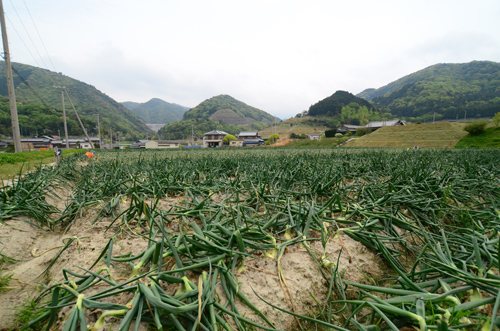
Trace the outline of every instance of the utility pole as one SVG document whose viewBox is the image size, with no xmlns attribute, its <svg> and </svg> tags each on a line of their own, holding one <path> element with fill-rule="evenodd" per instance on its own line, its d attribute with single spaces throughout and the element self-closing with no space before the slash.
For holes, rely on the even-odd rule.
<svg viewBox="0 0 500 331">
<path fill-rule="evenodd" d="M 435 113 L 434 111 L 433 118 L 433 124 L 435 121 Z"/>
<path fill-rule="evenodd" d="M 464 122 L 465 124 L 466 121 L 466 113 L 467 113 L 465 109 Z"/>
<path fill-rule="evenodd" d="M 192 143 L 190 144 L 194 145 L 194 125 L 192 125 Z"/>
<path fill-rule="evenodd" d="M 65 94 L 65 87 L 55 86 L 53 87 L 57 88 L 61 90 L 62 103 L 63 115 L 64 128 L 66 145 L 66 149 L 69 149 L 69 141 L 68 136 L 67 123 L 65 107 L 64 92 Z"/>
<path fill-rule="evenodd" d="M 64 91 L 68 97 L 69 100 L 72 107 L 74 111 L 78 121 L 81 127 L 84 132 L 84 133 L 90 144 L 92 149 L 94 149 L 94 146 L 89 136 L 88 135 L 87 131 L 84 127 L 78 114 L 73 104 L 69 95 L 66 90 L 65 88 Z"/>
<path fill-rule="evenodd" d="M 11 115 L 12 131 L 13 139 L 16 153 L 22 152 L 21 138 L 20 133 L 18 116 L 12 72 L 9 49 L 3 5 L 3 1 L 0 0 L 0 21 L 2 33 L 3 44 L 5 64 L 9 98 L 10 110 Z"/>
<path fill-rule="evenodd" d="M 93 116 L 97 117 L 97 125 L 98 129 L 99 145 L 99 149 L 103 149 L 101 147 L 101 134 L 100 127 L 99 118 L 99 114 L 93 114 Z"/>
</svg>

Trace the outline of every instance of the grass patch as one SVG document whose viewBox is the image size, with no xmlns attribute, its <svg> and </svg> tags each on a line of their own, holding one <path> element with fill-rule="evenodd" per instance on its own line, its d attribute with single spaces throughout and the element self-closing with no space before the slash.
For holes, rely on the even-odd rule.
<svg viewBox="0 0 500 331">
<path fill-rule="evenodd" d="M 285 146 L 288 147 L 335 147 L 345 141 L 353 137 L 349 136 L 348 137 L 336 138 L 324 138 L 320 140 L 300 139 L 292 139 L 290 143 Z"/>
<path fill-rule="evenodd" d="M 54 151 L 51 150 L 47 151 L 36 151 L 32 152 L 10 153 L 0 153 L 0 179 L 8 179 L 19 174 L 21 172 L 31 171 L 44 164 L 49 164 L 54 162 Z M 83 151 L 80 149 L 63 150 L 63 157 L 76 153 Z"/>
<path fill-rule="evenodd" d="M 10 281 L 11 283 L 12 274 L 4 272 L 7 270 L 6 265 L 7 264 L 15 263 L 13 261 L 13 260 L 7 257 L 2 255 L 0 258 L 0 293 L 9 289 Z"/>
<path fill-rule="evenodd" d="M 28 299 L 24 305 L 16 307 L 15 320 L 11 327 L 7 330 L 10 331 L 39 330 L 42 329 L 41 324 L 34 325 L 30 327 L 28 326 L 30 322 L 41 316 L 49 310 L 45 307 L 46 305 L 39 302 L 34 299 Z"/>
<path fill-rule="evenodd" d="M 291 118 L 285 121 L 278 123 L 276 129 L 280 137 L 284 134 L 289 134 L 293 133 L 298 134 L 323 134 L 325 130 L 330 128 L 326 124 L 326 118 L 315 118 L 307 117 L 305 118 Z M 262 137 L 266 137 L 274 133 L 275 128 L 272 126 L 259 130 L 259 133 Z"/>
<path fill-rule="evenodd" d="M 463 130 L 464 123 L 455 123 L 443 122 L 441 123 L 436 123 L 389 127 L 383 127 L 370 134 L 368 134 L 346 145 L 346 147 L 373 147 L 406 148 L 411 148 L 417 145 L 424 148 L 452 148 L 468 133 Z"/>
<path fill-rule="evenodd" d="M 455 148 L 500 148 L 500 127 L 489 127 L 484 132 L 477 135 L 468 135 L 461 139 L 455 146 Z"/>
</svg>

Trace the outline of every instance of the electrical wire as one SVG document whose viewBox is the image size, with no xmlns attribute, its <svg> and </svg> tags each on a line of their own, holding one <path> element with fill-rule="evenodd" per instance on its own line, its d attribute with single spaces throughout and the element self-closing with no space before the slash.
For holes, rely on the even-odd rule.
<svg viewBox="0 0 500 331">
<path fill-rule="evenodd" d="M 32 23 L 43 47 L 48 58 L 52 66 L 52 70 L 53 68 L 54 72 L 58 72 L 55 68 L 55 67 L 49 54 L 46 48 L 42 38 L 36 25 L 34 21 L 30 11 L 25 1 L 23 0 L 23 2 L 30 17 Z"/>
<path fill-rule="evenodd" d="M 7 15 L 8 22 L 9 20 L 10 25 L 14 30 L 25 47 L 29 54 L 30 54 L 34 61 L 37 65 L 38 66 L 40 66 L 38 62 L 32 53 L 29 48 L 24 41 L 24 40 L 19 33 L 8 16 Z"/>
<path fill-rule="evenodd" d="M 26 86 L 29 88 L 36 98 L 38 98 L 43 105 L 48 107 L 52 107 L 50 105 L 45 102 L 42 98 L 27 81 L 21 74 L 21 73 L 14 68 L 11 62 L 11 68 Z M 0 55 L 5 61 L 5 58 L 3 54 L 0 54 Z"/>
<path fill-rule="evenodd" d="M 17 10 L 13 4 L 11 0 L 9 0 L 20 22 L 32 44 L 34 48 L 45 68 L 47 68 L 48 67 L 43 59 L 31 36 L 23 22 Z"/>
</svg>

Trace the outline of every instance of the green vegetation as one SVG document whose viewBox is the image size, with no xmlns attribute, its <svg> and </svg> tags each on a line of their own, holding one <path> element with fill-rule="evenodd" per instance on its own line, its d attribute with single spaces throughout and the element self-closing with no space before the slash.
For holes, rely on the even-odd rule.
<svg viewBox="0 0 500 331">
<path fill-rule="evenodd" d="M 0 179 L 5 180 L 20 174 L 20 172 L 24 172 L 32 170 L 38 167 L 42 164 L 47 164 L 54 163 L 54 151 L 50 150 L 45 151 L 39 151 L 15 153 L 0 153 Z M 63 158 L 67 157 L 75 153 L 79 153 L 83 150 L 75 149 L 70 150 L 63 150 Z"/>
<path fill-rule="evenodd" d="M 356 129 L 356 136 L 363 136 L 369 133 L 369 129 L 364 127 L 361 127 Z"/>
<path fill-rule="evenodd" d="M 101 135 L 106 136 L 111 128 L 115 133 L 120 132 L 129 141 L 152 133 L 138 117 L 116 101 L 99 91 L 94 87 L 61 74 L 23 64 L 13 63 L 14 77 L 14 83 L 16 87 L 16 98 L 20 105 L 19 118 L 22 135 L 29 136 L 46 134 L 57 135 L 64 132 L 62 121 L 62 110 L 61 93 L 59 89 L 54 88 L 54 86 L 65 86 L 89 134 L 97 135 L 97 122 L 93 114 L 100 114 Z M 0 103 L 0 132 L 10 132 L 10 111 L 4 98 Z M 78 126 L 70 103 L 66 96 L 66 109 L 68 116 L 68 128 L 72 134 L 83 136 L 83 132 Z M 2 70 L 0 70 L 0 96 L 8 97 L 5 74 L 4 62 L 0 62 Z M 23 78 L 42 100 L 36 97 L 33 92 L 16 73 L 20 74 Z"/>
<path fill-rule="evenodd" d="M 7 331 L 19 331 L 38 330 L 42 329 L 41 323 L 34 323 L 29 326 L 30 322 L 40 317 L 48 311 L 45 304 L 31 298 L 26 300 L 25 304 L 19 307 L 15 307 L 16 311 L 13 324 Z"/>
<path fill-rule="evenodd" d="M 500 110 L 500 105 L 500 63 L 485 61 L 475 61 L 465 64 L 440 64 L 434 65 L 402 78 L 378 89 L 371 89 L 361 92 L 358 96 L 372 101 L 375 107 L 385 112 L 391 112 L 394 117 L 402 117 L 416 121 L 425 121 L 432 120 L 435 112 L 437 119 L 449 119 L 464 118 L 466 113 L 468 118 L 491 117 Z"/>
<path fill-rule="evenodd" d="M 488 124 L 488 122 L 484 120 L 478 120 L 467 124 L 463 129 L 471 135 L 477 135 L 484 132 L 487 124 Z"/>
<path fill-rule="evenodd" d="M 339 126 L 343 124 L 361 125 L 365 125 L 373 121 L 387 120 L 391 118 L 391 114 L 381 114 L 375 110 L 371 110 L 365 106 L 361 106 L 354 102 L 342 107 L 339 120 L 335 126 Z"/>
<path fill-rule="evenodd" d="M 227 95 L 219 95 L 206 100 L 195 107 L 184 113 L 184 119 L 208 120 L 213 114 L 220 110 L 226 109 L 230 109 L 243 118 L 248 119 L 249 120 L 249 124 L 254 122 L 261 123 L 270 123 L 275 120 L 273 116 L 259 109 L 250 106 Z"/>
<path fill-rule="evenodd" d="M 184 139 L 191 136 L 194 132 L 195 139 L 202 141 L 204 133 L 214 130 L 218 130 L 236 134 L 243 130 L 242 127 L 221 122 L 215 122 L 208 120 L 203 120 L 189 119 L 191 120 L 176 121 L 169 123 L 158 131 L 157 136 L 161 139 Z"/>
<path fill-rule="evenodd" d="M 349 92 L 343 91 L 336 91 L 333 95 L 322 100 L 313 105 L 309 108 L 308 115 L 311 116 L 328 116 L 326 117 L 340 116 L 343 107 L 348 106 L 359 108 L 360 107 L 364 107 L 371 112 L 375 111 L 375 107 L 365 100 L 355 96 Z M 355 103 L 358 106 L 354 106 Z"/>
<path fill-rule="evenodd" d="M 426 148 L 453 148 L 457 143 L 461 139 L 468 134 L 463 129 L 464 123 L 455 123 L 443 122 L 441 123 L 424 124 L 389 127 L 383 127 L 352 142 L 346 145 L 346 147 L 385 147 L 412 148 L 416 145 Z"/>
<path fill-rule="evenodd" d="M 461 139 L 455 146 L 455 148 L 500 148 L 500 127 L 495 126 L 495 127 L 486 128 L 484 132 L 476 135 L 468 135 Z"/>
<path fill-rule="evenodd" d="M 263 137 L 268 137 L 276 131 L 281 135 L 291 134 L 293 133 L 297 135 L 318 134 L 323 134 L 325 129 L 331 128 L 327 123 L 331 120 L 326 117 L 309 117 L 297 118 L 291 118 L 281 122 L 275 124 L 277 126 L 271 125 L 259 131 L 259 134 Z"/>
<path fill-rule="evenodd" d="M 193 126 L 195 135 L 199 140 L 203 138 L 204 133 L 214 130 L 219 130 L 234 134 L 250 129 L 257 130 L 264 128 L 274 121 L 274 117 L 266 112 L 250 106 L 227 95 L 220 95 L 204 101 L 197 106 L 184 113 L 183 120 L 179 122 L 175 121 L 168 124 L 158 131 L 158 135 L 167 139 L 180 139 L 191 135 Z M 229 111 L 238 118 L 238 121 L 226 121 L 226 116 L 217 117 L 221 120 L 213 121 L 213 115 L 221 111 Z M 231 123 L 245 124 L 242 126 Z"/>
<path fill-rule="evenodd" d="M 185 107 L 172 103 L 167 102 L 157 98 L 154 98 L 144 103 L 128 102 L 122 102 L 121 104 L 135 114 L 146 123 L 166 124 L 174 121 L 178 121 L 182 120 L 184 114 L 189 108 Z"/>
<path fill-rule="evenodd" d="M 228 145 L 230 144 L 230 141 L 238 139 L 236 137 L 236 136 L 229 134 L 228 134 L 224 137 L 223 142 L 223 144 Z"/>
<path fill-rule="evenodd" d="M 97 210 L 96 223 L 104 221 L 108 230 L 117 232 L 102 249 L 94 264 L 87 269 L 61 270 L 62 281 L 45 289 L 36 302 L 51 300 L 48 311 L 31 321 L 46 329 L 54 328 L 61 307 L 70 307 L 64 330 L 86 329 L 89 313 L 99 318 L 90 328 L 105 329 L 105 316 L 114 316 L 124 331 L 143 322 L 156 329 L 222 330 L 231 322 L 238 330 L 273 329 L 280 326 L 270 321 L 280 309 L 283 319 L 292 314 L 312 328 L 323 327 L 336 330 L 467 329 L 477 330 L 500 325 L 497 312 L 500 303 L 499 242 L 500 169 L 496 166 L 500 150 L 420 150 L 278 149 L 262 148 L 247 150 L 226 149 L 158 152 L 154 151 L 109 151 L 82 167 L 83 155 L 66 159 L 54 172 L 39 170 L 20 179 L 18 186 L 1 189 L 10 197 L 20 197 L 31 187 L 30 197 L 43 195 L 55 180 L 62 179 L 72 188 L 71 201 L 57 219 L 49 222 L 55 229 L 72 227 L 85 207 Z M 263 297 L 241 283 L 243 269 L 261 259 L 274 266 L 285 297 L 290 302 L 285 285 L 286 271 L 281 262 L 283 257 L 299 248 L 317 271 L 316 290 L 324 284 L 325 297 L 308 316 L 275 306 L 276 298 Z M 326 254 L 328 245 L 341 241 L 342 236 L 358 242 L 366 250 L 374 251 L 383 259 L 385 275 L 374 275 L 371 270 L 362 270 L 363 278 L 371 279 L 370 285 L 349 281 L 344 271 L 347 256 L 354 261 L 359 257 L 342 246 L 332 262 Z M 147 247 L 137 255 L 116 255 L 113 246 L 123 236 L 145 241 Z M 40 208 L 40 201 L 4 199 L 0 200 L 0 211 L 8 210 L 14 215 L 29 209 Z M 181 197 L 180 203 L 161 208 L 161 200 Z M 262 314 L 262 302 L 274 307 L 270 314 Z M 122 210 L 116 204 L 122 199 L 129 200 Z M 118 270 L 129 277 L 115 277 Z M 253 313 L 242 316 L 243 307 Z"/>
<path fill-rule="evenodd" d="M 351 138 L 350 136 L 342 136 L 344 137 L 336 138 L 323 138 L 320 140 L 303 139 L 299 140 L 292 140 L 288 145 L 287 143 L 286 147 L 308 148 L 323 147 L 335 147 Z"/>
<path fill-rule="evenodd" d="M 274 144 L 279 138 L 279 134 L 275 133 L 274 133 L 270 135 L 268 140 L 269 144 Z"/>
<path fill-rule="evenodd" d="M 0 253 L 0 292 L 9 290 L 12 276 L 12 274 L 8 272 L 8 268 L 7 265 L 14 262 L 13 261 L 13 260 L 6 256 Z M 0 244 L 1 242 L 1 237 L 0 239 Z"/>
<path fill-rule="evenodd" d="M 495 126 L 499 126 L 500 122 L 500 112 L 499 112 L 497 113 L 496 113 L 492 120 Z"/>
</svg>

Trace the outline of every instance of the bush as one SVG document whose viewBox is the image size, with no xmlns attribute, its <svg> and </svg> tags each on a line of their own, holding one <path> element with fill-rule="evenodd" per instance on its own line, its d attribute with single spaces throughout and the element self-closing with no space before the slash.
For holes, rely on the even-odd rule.
<svg viewBox="0 0 500 331">
<path fill-rule="evenodd" d="M 485 131 L 485 128 L 487 124 L 487 121 L 483 120 L 478 120 L 470 123 L 465 126 L 464 129 L 466 131 L 471 135 L 477 135 Z"/>
<path fill-rule="evenodd" d="M 330 138 L 335 137 L 337 132 L 337 131 L 336 127 L 335 129 L 326 130 L 325 133 L 325 137 Z"/>
<path fill-rule="evenodd" d="M 307 135 L 305 134 L 298 134 L 292 133 L 290 136 L 291 139 L 306 139 L 307 137 Z"/>
<path fill-rule="evenodd" d="M 362 136 L 368 133 L 368 129 L 364 127 L 361 127 L 356 129 L 356 135 L 358 136 Z"/>
<path fill-rule="evenodd" d="M 342 138 L 343 136 L 343 134 L 341 133 L 336 133 L 335 136 L 337 138 Z"/>
</svg>

